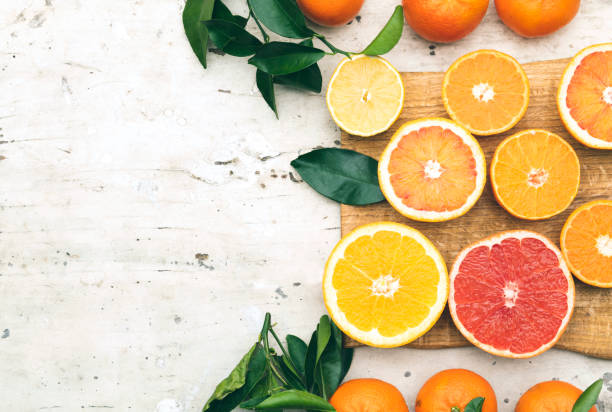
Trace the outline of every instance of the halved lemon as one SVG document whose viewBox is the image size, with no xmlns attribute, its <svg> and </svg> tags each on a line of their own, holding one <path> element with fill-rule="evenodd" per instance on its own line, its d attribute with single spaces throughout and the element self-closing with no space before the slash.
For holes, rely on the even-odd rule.
<svg viewBox="0 0 612 412">
<path fill-rule="evenodd" d="M 341 239 L 332 252 L 326 264 L 323 282 L 323 295 L 329 313 L 336 324 L 344 333 L 363 344 L 379 347 L 393 347 L 406 344 L 425 334 L 439 318 L 445 306 L 448 296 L 449 283 L 446 265 L 438 250 L 423 234 L 412 228 L 398 223 L 378 222 L 359 227 Z"/>
<path fill-rule="evenodd" d="M 483 191 L 486 179 L 485 157 L 477 140 L 465 129 L 455 122 L 441 118 L 425 118 L 405 123 L 399 128 L 381 155 L 378 172 L 380 187 L 385 197 L 394 209 L 406 217 L 420 221 L 444 221 L 459 217 L 464 214 L 477 202 Z"/>
<path fill-rule="evenodd" d="M 612 150 L 612 42 L 588 47 L 579 52 L 569 63 L 562 77 L 558 91 L 557 100 L 558 109 L 562 120 L 569 132 L 578 140 L 585 145 L 594 148 Z"/>
<path fill-rule="evenodd" d="M 329 83 L 326 98 L 328 108 L 333 119 L 340 128 L 349 134 L 366 137 L 380 133 L 388 129 L 398 117 L 402 109 L 404 100 L 404 87 L 399 73 L 389 62 L 382 58 L 359 55 L 350 59 L 346 58 L 341 61 L 335 71 Z"/>
</svg>

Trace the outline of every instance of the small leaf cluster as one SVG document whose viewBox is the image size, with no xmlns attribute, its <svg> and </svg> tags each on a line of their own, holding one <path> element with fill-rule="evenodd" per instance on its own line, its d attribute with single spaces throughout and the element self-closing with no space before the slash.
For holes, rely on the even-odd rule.
<svg viewBox="0 0 612 412">
<path fill-rule="evenodd" d="M 228 412 L 238 407 L 266 411 L 281 411 L 285 409 L 303 409 L 311 411 L 331 411 L 335 410 L 328 400 L 345 377 L 350 367 L 353 357 L 353 349 L 344 348 L 342 344 L 342 333 L 326 314 L 322 317 L 308 344 L 293 335 L 287 335 L 284 346 L 271 325 L 271 315 L 267 313 L 258 340 L 243 357 L 227 378 L 220 382 L 203 408 L 203 412 Z M 270 337 L 277 343 L 280 354 L 271 346 Z"/>
<path fill-rule="evenodd" d="M 256 84 L 266 102 L 278 118 L 274 85 L 279 84 L 317 93 L 322 89 L 322 76 L 317 62 L 327 55 L 342 54 L 350 58 L 354 53 L 345 51 L 336 47 L 323 36 L 307 26 L 306 21 L 295 0 L 247 0 L 249 15 L 245 17 L 233 14 L 221 0 L 187 0 L 183 13 L 183 23 L 186 35 L 193 50 L 203 67 L 207 67 L 206 56 L 210 39 L 223 53 L 239 57 L 249 57 L 248 63 L 256 68 Z M 380 55 L 388 52 L 396 45 L 402 35 L 403 21 L 402 7 L 398 5 L 389 21 L 372 42 L 359 54 Z M 245 29 L 248 19 L 253 19 L 261 35 L 261 40 Z M 286 38 L 300 41 L 271 41 L 267 30 Z M 321 42 L 329 51 L 325 51 L 314 46 L 315 39 Z"/>
</svg>

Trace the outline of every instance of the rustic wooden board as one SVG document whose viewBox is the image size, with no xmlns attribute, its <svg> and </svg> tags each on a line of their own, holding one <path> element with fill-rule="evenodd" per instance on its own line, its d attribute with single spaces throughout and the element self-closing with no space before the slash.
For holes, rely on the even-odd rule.
<svg viewBox="0 0 612 412">
<path fill-rule="evenodd" d="M 544 234 L 558 244 L 562 226 L 571 211 L 580 205 L 597 198 L 612 198 L 612 152 L 589 149 L 576 141 L 565 129 L 558 115 L 555 99 L 558 82 L 569 59 L 563 59 L 524 64 L 530 82 L 531 94 L 530 105 L 524 118 L 511 131 L 495 136 L 478 138 L 489 162 L 498 143 L 509 135 L 526 128 L 543 128 L 558 134 L 571 143 L 580 158 L 581 166 L 581 185 L 576 199 L 567 211 L 553 218 L 537 222 L 524 221 L 513 217 L 497 204 L 488 183 L 481 198 L 470 212 L 462 217 L 448 222 L 426 223 L 409 220 L 398 213 L 386 202 L 363 207 L 341 206 L 342 235 L 362 224 L 384 220 L 405 223 L 423 232 L 440 250 L 450 268 L 455 257 L 461 249 L 471 243 L 498 231 L 513 229 L 528 229 Z M 576 280 L 576 305 L 571 322 L 556 347 L 604 358 L 612 359 L 612 291 L 588 286 Z M 443 73 L 402 73 L 406 96 L 403 111 L 398 120 L 390 130 L 371 138 L 362 138 L 342 134 L 342 147 L 355 150 L 377 158 L 397 128 L 406 121 L 424 117 L 448 117 L 442 104 L 441 93 Z M 447 310 L 432 330 L 410 345 L 419 348 L 442 348 L 464 346 L 470 344 L 458 333 Z M 357 342 L 347 340 L 347 346 L 359 346 Z"/>
</svg>

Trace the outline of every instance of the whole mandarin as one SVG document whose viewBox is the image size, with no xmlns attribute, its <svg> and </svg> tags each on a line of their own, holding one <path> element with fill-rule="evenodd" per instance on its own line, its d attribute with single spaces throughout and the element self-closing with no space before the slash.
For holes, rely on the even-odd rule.
<svg viewBox="0 0 612 412">
<path fill-rule="evenodd" d="M 356 16 L 362 7 L 364 0 L 297 0 L 297 3 L 302 12 L 307 18 L 316 23 L 323 26 L 338 26 L 346 24 Z"/>
<path fill-rule="evenodd" d="M 381 380 L 375 379 L 354 379 L 346 382 L 339 387 L 329 401 L 337 412 L 409 412 L 408 407 L 402 395 L 396 387 Z"/>
<path fill-rule="evenodd" d="M 531 0 L 495 0 L 495 5 L 499 16 L 504 23 L 511 29 L 520 35 L 528 38 L 546 36 L 558 30 L 569 23 L 576 15 L 580 6 L 580 0 L 541 0 L 537 1 Z"/>
<path fill-rule="evenodd" d="M 452 408 L 458 408 L 461 412 L 471 400 L 478 397 L 484 397 L 482 412 L 497 412 L 497 402 L 495 394 L 490 384 L 481 376 L 471 371 L 463 369 L 448 369 L 440 372 L 431 377 L 422 387 L 419 392 L 416 399 L 415 412 L 426 412 L 451 411 Z"/>
<path fill-rule="evenodd" d="M 583 392 L 573 385 L 560 381 L 547 381 L 535 385 L 522 395 L 515 408 L 515 412 L 546 412 L 550 411 L 559 412 L 571 412 L 574 404 L 578 398 Z M 588 412 L 597 412 L 597 409 L 594 405 Z"/>
</svg>

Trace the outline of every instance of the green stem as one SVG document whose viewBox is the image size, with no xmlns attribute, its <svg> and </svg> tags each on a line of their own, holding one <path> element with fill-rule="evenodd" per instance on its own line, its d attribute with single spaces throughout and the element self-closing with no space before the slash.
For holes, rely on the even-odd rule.
<svg viewBox="0 0 612 412">
<path fill-rule="evenodd" d="M 285 359 L 287 359 L 288 363 L 288 365 L 287 365 L 293 373 L 297 376 L 301 378 L 300 374 L 297 371 L 297 369 L 291 358 L 281 342 L 279 338 L 271 326 L 269 330 L 273 337 L 275 339 L 283 354 Z"/>
<path fill-rule="evenodd" d="M 288 383 L 284 378 L 281 373 L 277 370 L 273 360 L 269 358 L 269 364 L 270 368 L 274 374 L 277 378 L 279 380 L 284 384 L 282 385 L 288 386 Z"/>
<path fill-rule="evenodd" d="M 342 54 L 346 56 L 350 59 L 352 55 L 352 53 L 348 52 L 345 51 L 337 48 L 327 40 L 324 36 L 319 34 L 315 34 L 316 37 L 322 42 L 331 50 L 333 54 Z"/>
<path fill-rule="evenodd" d="M 266 32 L 263 27 L 250 8 L 250 5 L 249 7 L 249 11 L 250 9 L 249 16 L 252 17 L 259 29 L 264 39 L 264 42 L 268 44 L 270 39 L 269 36 Z"/>
<path fill-rule="evenodd" d="M 461 412 L 459 407 L 451 407 L 451 408 L 450 412 Z"/>
</svg>

